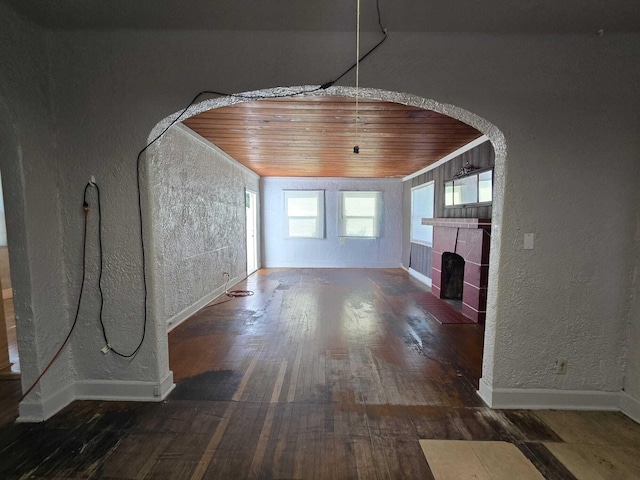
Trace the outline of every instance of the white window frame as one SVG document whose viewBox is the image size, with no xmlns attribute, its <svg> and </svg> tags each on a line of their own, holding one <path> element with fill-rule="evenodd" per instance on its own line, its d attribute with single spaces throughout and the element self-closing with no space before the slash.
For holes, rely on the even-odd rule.
<svg viewBox="0 0 640 480">
<path fill-rule="evenodd" d="M 449 180 L 444 183 L 444 202 L 445 208 L 457 208 L 471 206 L 476 206 L 491 205 L 493 198 L 493 168 L 489 168 L 474 172 L 471 174 Z M 468 182 L 470 181 L 475 182 L 475 201 L 463 202 L 455 203 L 456 194 L 455 196 L 456 182 Z M 479 185 L 479 175 L 491 172 L 491 200 L 487 201 L 479 201 L 480 190 Z M 452 201 L 448 201 L 450 197 Z M 451 189 L 449 194 L 448 189 Z"/>
<path fill-rule="evenodd" d="M 283 190 L 284 212 L 284 237 L 294 239 L 312 238 L 321 239 L 325 238 L 325 218 L 324 214 L 325 194 L 324 190 Z M 308 216 L 290 215 L 289 208 L 289 199 L 302 198 L 307 199 L 315 197 L 317 204 L 316 216 Z M 291 219 L 315 219 L 315 231 L 313 235 L 291 235 L 290 225 Z"/>
<path fill-rule="evenodd" d="M 411 188 L 411 243 L 432 247 L 433 243 L 433 225 L 421 225 L 422 218 L 434 218 L 435 204 L 435 182 L 431 181 Z M 429 198 L 425 199 L 430 202 L 430 215 L 427 208 L 427 212 L 423 209 L 416 208 L 416 202 L 423 200 L 419 195 L 426 193 Z M 424 192 L 425 188 L 428 191 Z"/>
<path fill-rule="evenodd" d="M 382 202 L 382 191 L 339 191 L 339 213 L 338 215 L 339 223 L 338 227 L 339 237 L 358 238 L 379 238 L 381 230 Z M 375 200 L 375 210 L 374 215 L 350 216 L 345 216 L 345 199 L 350 196 L 355 197 L 373 197 Z M 346 230 L 346 223 L 349 218 L 373 219 L 373 235 L 369 236 L 357 235 L 349 235 Z"/>
</svg>

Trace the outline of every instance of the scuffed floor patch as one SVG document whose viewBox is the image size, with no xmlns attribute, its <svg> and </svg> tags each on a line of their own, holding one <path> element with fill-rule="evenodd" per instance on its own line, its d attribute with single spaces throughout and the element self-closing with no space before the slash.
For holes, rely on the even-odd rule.
<svg viewBox="0 0 640 480">
<path fill-rule="evenodd" d="M 222 370 L 220 371 L 209 371 L 190 377 L 185 378 L 179 381 L 176 386 L 170 397 L 171 400 L 194 400 L 217 401 L 230 401 L 236 392 L 242 379 L 242 373 L 231 370 Z"/>
</svg>

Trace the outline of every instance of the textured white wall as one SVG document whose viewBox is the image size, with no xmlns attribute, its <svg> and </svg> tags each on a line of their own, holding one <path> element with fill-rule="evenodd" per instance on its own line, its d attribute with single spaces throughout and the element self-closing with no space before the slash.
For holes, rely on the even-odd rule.
<svg viewBox="0 0 640 480">
<path fill-rule="evenodd" d="M 152 201 L 151 206 L 154 246 L 155 289 L 163 308 L 156 314 L 167 321 L 224 285 L 223 271 L 229 273 L 230 279 L 246 277 L 245 188 L 258 191 L 258 176 L 247 170 L 187 127 L 180 125 L 171 128 L 155 148 L 149 171 Z"/>
<path fill-rule="evenodd" d="M 626 346 L 627 359 L 626 357 L 625 384 L 624 386 L 626 393 L 635 399 L 640 400 L 640 201 L 635 204 L 636 210 L 636 220 L 635 241 L 636 245 L 635 264 L 631 284 L 629 288 L 629 296 L 631 303 L 628 328 L 629 332 L 628 342 Z M 640 410 L 636 409 L 636 413 L 640 422 Z"/>
<path fill-rule="evenodd" d="M 263 266 L 270 267 L 400 267 L 402 231 L 402 182 L 398 179 L 348 179 L 272 178 L 266 177 L 261 180 L 262 187 L 263 223 Z M 345 238 L 342 242 L 338 235 L 338 194 L 339 190 L 370 190 L 383 192 L 383 206 L 381 236 L 376 239 L 367 239 Z M 285 226 L 283 190 L 325 190 L 325 239 L 296 239 L 284 238 Z"/>
<path fill-rule="evenodd" d="M 4 204 L 2 188 L 1 179 L 1 174 L 0 177 L 0 246 L 7 246 L 7 238 L 5 218 Z"/>
<path fill-rule="evenodd" d="M 67 288 L 67 278 L 79 276 L 79 271 L 68 271 L 63 260 L 59 189 L 62 173 L 53 152 L 54 133 L 48 69 L 46 35 L 43 31 L 18 17 L 3 3 L 0 7 L 0 151 L 0 167 L 2 174 L 13 286 L 15 290 L 14 305 L 18 325 L 23 389 L 28 388 L 62 343 L 70 326 L 69 303 L 75 301 L 76 292 Z M 21 405 L 21 416 L 37 420 L 48 416 L 59 407 L 54 396 L 73 387 L 75 374 L 72 349 L 69 345 L 37 387 Z M 77 199 L 70 207 L 81 213 L 81 199 Z"/>
<path fill-rule="evenodd" d="M 493 280 L 496 291 L 491 323 L 488 327 L 483 379 L 496 388 L 509 387 L 620 391 L 623 373 L 638 376 L 637 363 L 625 367 L 625 352 L 634 347 L 627 336 L 631 309 L 632 258 L 639 252 L 634 237 L 636 218 L 632 205 L 640 203 L 638 146 L 640 99 L 637 94 L 639 35 L 474 35 L 395 33 L 391 25 L 389 40 L 361 66 L 360 85 L 409 93 L 462 107 L 488 120 L 504 132 L 508 148 L 503 219 L 494 231 L 502 245 Z M 0 30 L 27 42 L 2 41 L 1 99 L 7 106 L 3 130 L 25 125 L 30 134 L 15 135 L 15 144 L 29 162 L 16 167 L 16 180 L 25 182 L 27 194 L 6 200 L 10 244 L 28 255 L 30 266 L 17 267 L 18 295 L 26 295 L 25 278 L 41 286 L 24 305 L 38 313 L 24 320 L 22 331 L 37 327 L 58 331 L 67 327 L 78 286 L 81 211 L 77 207 L 84 184 L 93 173 L 104 188 L 108 307 L 105 313 L 115 341 L 125 346 L 136 342 L 141 308 L 140 266 L 135 201 L 135 157 L 157 123 L 186 104 L 196 92 L 207 88 L 235 92 L 284 85 L 320 84 L 336 76 L 351 60 L 352 33 L 129 31 L 43 31 L 15 20 L 9 11 Z M 155 318 L 146 344 L 134 362 L 123 361 L 99 354 L 95 318 L 87 316 L 82 322 L 69 370 L 81 363 L 88 365 L 81 378 L 143 379 L 161 380 L 166 362 L 166 337 Z M 31 237 L 52 246 L 42 258 L 27 248 Z M 553 375 L 553 362 L 560 356 L 569 360 L 567 375 Z M 522 235 L 536 233 L 535 250 L 522 250 Z M 49 348 L 51 339 L 34 335 L 28 338 L 39 349 Z M 25 237 L 12 239 L 12 226 L 23 221 Z M 21 221 L 20 209 L 45 212 Z M 55 121 L 52 134 L 40 128 L 47 117 Z M 56 249 L 64 245 L 64 261 L 56 261 Z M 53 199 L 57 194 L 62 222 Z M 27 365 L 25 380 L 34 376 Z M 344 84 L 353 84 L 353 77 L 343 78 Z M 365 34 L 365 45 L 374 40 Z"/>
</svg>

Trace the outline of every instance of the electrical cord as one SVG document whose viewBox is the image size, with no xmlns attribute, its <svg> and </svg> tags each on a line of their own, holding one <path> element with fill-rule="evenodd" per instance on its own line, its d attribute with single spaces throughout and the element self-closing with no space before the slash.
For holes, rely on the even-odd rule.
<svg viewBox="0 0 640 480">
<path fill-rule="evenodd" d="M 246 297 L 254 295 L 254 291 L 248 290 L 235 290 L 229 291 L 227 287 L 228 287 L 228 283 L 230 279 L 230 276 L 228 272 L 223 272 L 223 276 L 227 277 L 226 278 L 225 283 L 225 294 L 228 298 L 219 302 L 213 303 L 208 305 L 204 307 L 205 309 L 229 302 L 235 298 L 242 297 Z"/>
<path fill-rule="evenodd" d="M 98 287 L 100 295 L 99 320 L 106 348 L 105 353 L 110 351 L 119 356 L 125 358 L 130 358 L 136 355 L 140 349 L 146 336 L 146 316 L 140 341 L 132 353 L 126 354 L 119 351 L 111 345 L 108 338 L 103 317 L 104 295 L 102 286 L 103 270 L 103 252 L 102 229 L 101 200 L 100 189 L 96 182 L 90 182 L 85 185 L 83 202 L 88 212 L 89 206 L 87 195 L 89 187 L 95 188 L 96 192 L 97 215 L 98 227 L 98 248 L 99 256 L 98 279 Z M 224 271 L 225 281 L 225 296 L 230 297 L 221 304 L 234 298 L 251 296 L 255 293 L 250 290 L 237 290 L 229 291 L 227 287 L 230 279 L 230 274 Z M 83 251 L 83 258 L 85 254 Z"/>
<path fill-rule="evenodd" d="M 128 354 L 122 353 L 112 346 L 108 339 L 105 325 L 103 317 L 104 301 L 104 294 L 102 286 L 104 257 L 103 248 L 102 222 L 101 207 L 101 198 L 99 186 L 94 182 L 90 182 L 85 186 L 84 195 L 84 204 L 88 205 L 87 194 L 88 188 L 93 187 L 96 191 L 97 216 L 98 226 L 98 249 L 99 255 L 98 278 L 98 288 L 100 296 L 99 319 L 105 345 L 104 353 L 110 351 L 119 356 L 125 358 L 130 358 L 135 356 L 140 349 L 146 336 L 147 319 L 146 316 L 146 277 L 145 280 L 145 312 L 141 339 L 132 353 Z"/>
<path fill-rule="evenodd" d="M 235 298 L 253 296 L 254 292 L 250 290 L 236 290 L 228 291 L 227 286 L 229 279 L 229 275 L 226 271 L 222 274 L 225 275 L 227 279 L 225 283 L 225 293 L 227 297 Z"/>
<path fill-rule="evenodd" d="M 321 89 L 325 89 L 333 85 L 350 72 L 357 67 L 359 63 L 363 61 L 372 53 L 386 41 L 388 32 L 386 28 L 384 27 L 381 19 L 380 4 L 380 0 L 376 0 L 376 6 L 378 19 L 378 23 L 381 32 L 383 36 L 380 41 L 369 50 L 354 63 L 351 67 L 346 70 L 338 77 L 336 79 L 321 86 Z"/>
<path fill-rule="evenodd" d="M 86 254 L 87 232 L 87 220 L 89 208 L 85 198 L 83 202 L 84 218 L 83 238 L 82 259 L 82 276 L 76 311 L 73 323 L 65 339 L 52 358 L 29 388 L 25 391 L 17 403 L 20 403 L 30 394 L 63 351 L 76 327 L 78 321 L 80 308 L 83 295 L 86 276 Z M 85 197 L 86 195 L 86 186 L 85 188 Z"/>
</svg>

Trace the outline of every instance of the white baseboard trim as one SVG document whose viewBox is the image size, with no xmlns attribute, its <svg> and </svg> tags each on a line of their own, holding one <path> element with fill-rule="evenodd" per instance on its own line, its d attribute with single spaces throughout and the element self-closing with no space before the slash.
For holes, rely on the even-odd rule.
<svg viewBox="0 0 640 480">
<path fill-rule="evenodd" d="M 159 402 L 164 400 L 175 387 L 173 380 L 173 375 L 170 370 L 160 383 L 151 382 L 102 380 L 87 380 L 68 385 L 47 398 L 42 402 L 22 402 L 19 407 L 19 416 L 16 421 L 20 423 L 31 423 L 42 422 L 50 418 L 75 400 L 137 401 Z"/>
<path fill-rule="evenodd" d="M 624 392 L 579 391 L 546 389 L 510 389 L 504 388 L 494 389 L 481 378 L 480 380 L 478 394 L 489 407 L 495 409 L 528 409 L 583 410 L 620 411 L 640 424 L 640 402 Z"/>
<path fill-rule="evenodd" d="M 357 268 L 368 269 L 384 269 L 399 268 L 402 266 L 398 263 L 380 262 L 352 263 L 318 262 L 301 262 L 294 261 L 290 262 L 279 262 L 269 263 L 263 268 L 316 268 L 320 269 L 324 268 L 339 269 Z"/>
<path fill-rule="evenodd" d="M 81 400 L 131 401 L 159 402 L 164 400 L 175 387 L 173 380 L 173 375 L 171 370 L 160 383 L 153 382 L 135 381 L 97 380 L 84 380 L 76 382 L 76 399 Z"/>
<path fill-rule="evenodd" d="M 555 409 L 578 410 L 619 410 L 619 392 L 582 391 L 543 389 L 511 389 L 505 388 L 493 389 L 481 379 L 479 393 L 487 405 L 495 409 Z"/>
<path fill-rule="evenodd" d="M 29 423 L 42 422 L 50 418 L 75 400 L 75 384 L 71 383 L 49 396 L 41 402 L 30 402 L 25 400 L 19 404 L 19 415 L 15 422 L 24 423 Z"/>
<path fill-rule="evenodd" d="M 620 410 L 626 415 L 638 423 L 640 423 L 640 400 L 634 398 L 629 395 L 625 392 L 620 392 Z"/>
<path fill-rule="evenodd" d="M 479 380 L 479 388 L 477 392 L 480 397 L 483 401 L 488 407 L 492 408 L 493 403 L 492 388 L 488 385 L 482 376 Z"/>
<path fill-rule="evenodd" d="M 432 286 L 432 279 L 421 273 L 409 267 L 410 268 L 406 269 L 410 275 L 411 276 L 417 280 L 430 287 Z"/>
<path fill-rule="evenodd" d="M 167 326 L 169 332 L 205 306 L 213 301 L 225 292 L 225 287 L 223 285 L 198 300 L 193 304 L 186 308 L 167 320 Z M 229 290 L 230 288 L 246 278 L 245 276 L 238 276 L 227 283 Z"/>
</svg>

